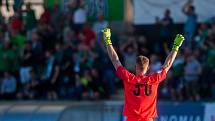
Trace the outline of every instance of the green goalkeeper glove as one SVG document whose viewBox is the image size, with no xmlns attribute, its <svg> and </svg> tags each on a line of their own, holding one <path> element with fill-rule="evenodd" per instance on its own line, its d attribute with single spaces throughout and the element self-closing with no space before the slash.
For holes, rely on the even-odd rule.
<svg viewBox="0 0 215 121">
<path fill-rule="evenodd" d="M 103 36 L 104 34 L 105 44 L 106 46 L 111 45 L 112 45 L 111 38 L 110 40 L 111 36 L 111 32 L 109 28 L 105 28 L 102 30 Z"/>
<path fill-rule="evenodd" d="M 177 34 L 175 38 L 172 50 L 174 51 L 178 51 L 179 47 L 181 47 L 182 43 L 183 43 L 184 39 L 183 35 L 179 34 Z"/>
</svg>

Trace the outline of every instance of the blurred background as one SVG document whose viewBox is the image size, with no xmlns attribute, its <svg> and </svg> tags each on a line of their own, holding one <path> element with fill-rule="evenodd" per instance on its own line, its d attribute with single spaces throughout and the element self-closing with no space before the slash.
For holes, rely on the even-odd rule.
<svg viewBox="0 0 215 121">
<path fill-rule="evenodd" d="M 215 14 L 214 10 L 215 2 L 214 0 L 137 0 L 0 0 L 0 121 L 81 121 L 124 121 L 121 115 L 123 103 L 123 86 L 121 81 L 116 76 L 115 71 L 107 55 L 103 42 L 100 30 L 109 26 L 112 30 L 112 38 L 113 44 L 119 55 L 122 63 L 129 71 L 134 72 L 135 57 L 141 54 L 150 58 L 150 73 L 159 70 L 171 48 L 173 39 L 177 33 L 182 33 L 186 39 L 166 79 L 160 85 L 158 93 L 158 111 L 160 116 L 156 121 L 215 121 L 215 77 Z"/>
</svg>

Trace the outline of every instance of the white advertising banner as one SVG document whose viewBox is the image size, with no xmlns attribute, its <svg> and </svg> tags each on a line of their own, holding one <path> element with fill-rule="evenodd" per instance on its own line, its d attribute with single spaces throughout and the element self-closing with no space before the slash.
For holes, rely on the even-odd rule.
<svg viewBox="0 0 215 121">
<path fill-rule="evenodd" d="M 186 0 L 132 0 L 133 2 L 133 23 L 137 25 L 140 24 L 151 24 L 155 22 L 155 17 L 157 16 L 161 18 L 162 18 L 164 13 L 165 9 L 170 9 L 171 11 L 171 15 L 174 21 L 175 22 L 180 23 L 178 22 L 183 22 L 186 20 L 186 16 L 183 14 L 182 9 L 183 5 L 188 1 Z M 200 22 L 205 21 L 214 16 L 215 16 L 215 0 L 193 0 L 193 5 L 195 6 L 196 12 L 198 16 L 198 21 Z"/>
<path fill-rule="evenodd" d="M 206 104 L 205 106 L 205 110 L 204 121 L 215 121 L 215 104 Z"/>
</svg>

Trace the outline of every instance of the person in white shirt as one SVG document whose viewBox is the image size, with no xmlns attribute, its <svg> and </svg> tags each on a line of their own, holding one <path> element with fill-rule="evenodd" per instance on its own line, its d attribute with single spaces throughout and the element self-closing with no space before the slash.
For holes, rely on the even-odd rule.
<svg viewBox="0 0 215 121">
<path fill-rule="evenodd" d="M 75 11 L 73 16 L 74 30 L 77 31 L 81 30 L 84 24 L 86 23 L 87 19 L 87 13 L 84 7 L 84 5 L 80 5 L 80 7 Z"/>
<path fill-rule="evenodd" d="M 80 6 L 74 13 L 74 17 L 73 15 L 74 19 L 74 24 L 82 24 L 86 23 L 87 17 L 87 13 L 83 6 Z"/>
</svg>

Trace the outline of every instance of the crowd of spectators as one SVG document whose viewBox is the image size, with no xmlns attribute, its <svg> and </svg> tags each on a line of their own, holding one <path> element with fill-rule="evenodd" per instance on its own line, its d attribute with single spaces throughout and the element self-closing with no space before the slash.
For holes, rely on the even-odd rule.
<svg viewBox="0 0 215 121">
<path fill-rule="evenodd" d="M 188 0 L 182 9 L 182 12 L 187 16 L 187 20 L 185 21 L 183 29 L 183 33 L 186 38 L 181 50 L 176 59 L 170 72 L 159 93 L 162 98 L 170 99 L 175 100 L 190 100 L 194 101 L 214 99 L 215 93 L 214 86 L 215 88 L 215 81 L 213 77 L 215 73 L 215 30 L 215 22 L 213 19 L 197 24 L 197 13 L 195 13 L 195 8 L 192 4 L 192 1 Z M 161 44 L 160 51 L 161 52 L 157 54 L 164 55 L 169 52 L 168 48 L 170 48 L 171 42 L 174 38 L 172 32 L 174 32 L 173 26 L 173 19 L 170 14 L 170 10 L 166 9 L 163 19 L 156 18 L 156 22 L 160 27 L 160 34 L 161 42 L 158 44 Z M 163 57 L 158 55 L 151 55 L 153 61 L 155 61 L 154 64 L 152 62 L 152 67 L 155 67 L 155 71 L 159 67 Z"/>
<path fill-rule="evenodd" d="M 0 84 L 0 100 L 9 99 L 16 99 L 20 100 L 35 99 L 46 99 L 50 100 L 63 99 L 71 99 L 78 100 L 85 99 L 94 100 L 107 98 L 115 92 L 114 79 L 115 79 L 112 72 L 112 68 L 109 64 L 109 62 L 104 52 L 104 48 L 102 43 L 97 41 L 100 35 L 99 31 L 103 28 L 108 26 L 108 22 L 104 20 L 102 13 L 97 16 L 98 20 L 91 24 L 87 20 L 87 13 L 82 2 L 73 2 L 68 5 L 68 11 L 60 11 L 57 5 L 52 9 L 44 8 L 44 11 L 38 20 L 36 19 L 35 12 L 30 3 L 25 4 L 26 8 L 25 11 L 18 7 L 14 10 L 14 14 L 7 22 L 3 16 L 1 16 L 0 27 L 0 39 L 1 43 L 0 50 L 0 75 L 1 79 Z"/>
<path fill-rule="evenodd" d="M 35 12 L 31 7 L 30 3 L 26 4 L 26 11 L 19 8 L 15 9 L 14 15 L 6 22 L 3 16 L 0 17 L 0 100 L 7 100 L 11 99 L 22 100 L 55 100 L 59 99 L 80 100 L 89 100 L 108 99 L 117 93 L 117 90 L 122 89 L 122 84 L 116 76 L 112 65 L 108 57 L 102 40 L 101 29 L 109 26 L 109 22 L 105 20 L 103 14 L 99 13 L 96 21 L 90 23 L 87 19 L 87 11 L 85 10 L 83 2 L 72 2 L 68 7 L 68 11 L 60 11 L 58 5 L 52 9 L 45 8 L 43 13 L 37 21 L 35 16 Z M 197 28 L 197 17 L 194 7 L 188 2 L 182 10 L 187 16 L 187 21 L 185 22 L 184 33 L 186 37 L 185 43 L 175 61 L 171 70 L 168 75 L 166 80 L 161 85 L 159 92 L 159 98 L 163 99 L 184 101 L 189 100 L 195 100 L 212 99 L 215 95 L 215 81 L 213 77 L 215 73 L 215 23 L 201 23 Z M 134 71 L 135 58 L 138 54 L 142 54 L 150 58 L 150 72 L 157 71 L 161 66 L 166 56 L 171 48 L 171 44 L 174 28 L 174 18 L 171 18 L 171 10 L 166 10 L 163 19 L 156 18 L 156 24 L 160 26 L 161 30 L 157 43 L 152 44 L 155 46 L 149 46 L 149 40 L 143 35 L 132 35 L 133 30 L 132 26 L 127 26 L 127 30 L 120 36 L 114 33 L 112 35 L 113 43 L 125 67 L 132 72 Z"/>
</svg>

